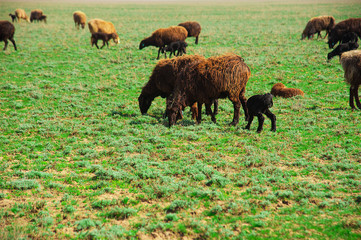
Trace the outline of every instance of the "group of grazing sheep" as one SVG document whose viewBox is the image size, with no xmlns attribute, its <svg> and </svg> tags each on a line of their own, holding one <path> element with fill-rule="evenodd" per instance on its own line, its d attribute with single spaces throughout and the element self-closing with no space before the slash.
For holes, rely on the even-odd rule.
<svg viewBox="0 0 361 240">
<path fill-rule="evenodd" d="M 233 103 L 234 113 L 231 125 L 237 125 L 239 121 L 240 108 L 242 104 L 245 115 L 245 120 L 248 121 L 247 129 L 249 129 L 255 115 L 259 120 L 259 125 L 257 131 L 261 133 L 264 119 L 263 113 L 272 120 L 272 131 L 276 131 L 276 117 L 268 109 L 273 106 L 272 98 L 272 94 L 256 95 L 250 98 L 248 103 L 245 95 L 246 85 L 251 74 L 249 67 L 240 56 L 233 54 L 226 55 L 211 57 L 207 59 L 202 56 L 196 55 L 183 56 L 172 59 L 166 59 L 159 61 L 153 70 L 149 80 L 144 86 L 138 99 L 140 110 L 142 114 L 146 114 L 152 102 L 158 95 L 166 99 L 166 113 L 168 117 L 169 127 L 175 124 L 177 120 L 183 117 L 182 112 L 185 107 L 191 106 L 192 116 L 199 124 L 202 119 L 201 109 L 204 103 L 206 107 L 206 114 L 211 115 L 212 121 L 216 123 L 215 115 L 218 113 L 218 98 L 227 98 Z M 213 111 L 210 107 L 214 105 Z"/>
<path fill-rule="evenodd" d="M 15 14 L 11 14 L 10 12 L 9 16 L 12 18 L 12 22 L 14 22 L 17 20 L 19 23 L 22 18 L 28 22 L 39 21 L 43 21 L 46 23 L 47 16 L 43 14 L 43 11 L 39 9 L 32 10 L 30 16 L 30 20 L 29 18 L 26 14 L 26 12 L 22 9 L 16 9 L 15 12 Z"/>
<path fill-rule="evenodd" d="M 335 56 L 339 56 L 341 64 L 344 70 L 345 81 L 350 85 L 350 91 L 349 104 L 352 109 L 355 109 L 354 98 L 358 108 L 361 109 L 361 106 L 358 94 L 358 89 L 361 84 L 361 51 L 357 50 L 359 46 L 358 42 L 358 38 L 361 37 L 361 18 L 350 18 L 342 21 L 336 24 L 334 18 L 329 16 L 324 16 L 322 17 L 312 18 L 307 24 L 305 29 L 302 34 L 302 39 L 306 36 L 310 36 L 323 30 L 326 30 L 328 37 L 328 45 L 331 50 L 338 42 L 340 44 L 332 51 L 327 56 L 328 60 L 332 59 Z"/>
</svg>

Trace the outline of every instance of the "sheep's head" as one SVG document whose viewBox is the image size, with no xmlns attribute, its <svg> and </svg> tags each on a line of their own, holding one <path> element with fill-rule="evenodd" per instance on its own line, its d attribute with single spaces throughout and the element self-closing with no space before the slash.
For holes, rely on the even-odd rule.
<svg viewBox="0 0 361 240">
<path fill-rule="evenodd" d="M 118 35 L 116 33 L 112 33 L 112 36 L 114 43 L 119 44 L 120 43 L 120 39 Z"/>
<path fill-rule="evenodd" d="M 83 29 L 85 28 L 85 23 L 81 23 L 82 30 Z"/>
<path fill-rule="evenodd" d="M 139 48 L 140 50 L 146 47 L 146 44 L 144 40 L 140 42 Z"/>
<path fill-rule="evenodd" d="M 263 95 L 263 101 L 265 105 L 266 106 L 268 107 L 266 108 L 271 108 L 273 106 L 273 102 L 272 98 L 273 100 L 273 95 L 271 93 L 267 93 Z"/>
<path fill-rule="evenodd" d="M 141 94 L 138 99 L 139 105 L 140 110 L 142 114 L 146 114 L 151 105 L 152 101 L 153 101 L 154 97 L 149 96 L 142 94 Z"/>
<path fill-rule="evenodd" d="M 328 44 L 330 49 L 332 49 L 340 39 L 338 39 L 332 31 L 329 35 L 328 40 Z"/>
<path fill-rule="evenodd" d="M 182 109 L 183 109 L 182 104 L 178 101 L 180 100 L 179 97 L 177 102 L 174 97 L 171 95 L 172 96 L 168 97 L 167 102 L 166 115 L 167 113 L 169 123 L 169 127 L 170 127 L 175 124 L 178 119 L 182 119 L 183 118 Z"/>
</svg>

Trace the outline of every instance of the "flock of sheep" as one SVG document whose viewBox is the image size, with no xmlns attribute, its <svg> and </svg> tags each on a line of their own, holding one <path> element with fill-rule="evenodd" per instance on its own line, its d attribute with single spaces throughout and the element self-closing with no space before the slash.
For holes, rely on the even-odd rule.
<svg viewBox="0 0 361 240">
<path fill-rule="evenodd" d="M 245 119 L 248 123 L 245 129 L 249 129 L 254 117 L 257 116 L 259 123 L 257 131 L 261 133 L 264 120 L 263 114 L 270 118 L 272 125 L 271 130 L 276 132 L 276 116 L 269 110 L 273 105 L 272 96 L 278 96 L 286 98 L 304 94 L 301 89 L 287 88 L 281 83 L 276 83 L 268 94 L 251 96 L 247 101 L 245 94 L 246 85 L 251 73 L 249 67 L 239 55 L 229 54 L 207 58 L 197 55 L 188 55 L 182 56 L 186 51 L 187 44 L 184 40 L 188 37 L 196 37 L 195 43 L 198 44 L 199 35 L 202 29 L 198 22 L 185 22 L 178 25 L 155 30 L 151 35 L 140 42 L 139 50 L 149 46 L 154 46 L 158 48 L 158 60 L 161 53 L 170 52 L 170 58 L 173 53 L 176 58 L 164 59 L 159 61 L 154 68 L 149 80 L 144 86 L 138 99 L 140 112 L 146 114 L 154 98 L 160 96 L 166 99 L 166 113 L 170 126 L 174 125 L 178 119 L 182 118 L 184 108 L 190 105 L 193 119 L 200 123 L 202 119 L 202 105 L 205 104 L 206 114 L 211 115 L 212 122 L 216 122 L 216 115 L 218 111 L 218 98 L 228 98 L 233 103 L 234 111 L 232 125 L 237 125 L 239 121 L 240 110 L 241 104 L 245 114 Z M 340 44 L 333 51 L 328 54 L 328 59 L 338 55 L 345 73 L 345 79 L 351 85 L 349 103 L 352 109 L 356 108 L 353 100 L 355 99 L 357 107 L 361 109 L 361 105 L 358 95 L 358 89 L 361 82 L 361 50 L 353 50 L 358 48 L 358 37 L 361 37 L 361 18 L 351 18 L 335 24 L 335 19 L 331 16 L 323 16 L 310 19 L 303 31 L 301 39 L 312 38 L 317 33 L 321 37 L 321 31 L 326 30 L 325 38 L 328 34 L 328 44 L 331 49 L 339 42 Z M 97 40 L 103 40 L 103 48 L 112 38 L 115 43 L 119 43 L 119 37 L 112 23 L 99 19 L 93 19 L 88 22 L 88 27 L 91 34 L 91 45 L 99 48 Z M 13 44 L 16 51 L 16 45 L 14 39 L 15 26 L 8 21 L 0 21 L 0 41 L 5 41 L 5 51 L 9 39 Z M 33 10 L 29 19 L 23 9 L 17 9 L 14 14 L 9 14 L 13 21 L 23 19 L 27 21 L 46 21 L 46 17 L 40 9 Z M 79 29 L 80 25 L 84 30 L 86 22 L 86 14 L 77 10 L 73 15 L 75 26 Z"/>
</svg>

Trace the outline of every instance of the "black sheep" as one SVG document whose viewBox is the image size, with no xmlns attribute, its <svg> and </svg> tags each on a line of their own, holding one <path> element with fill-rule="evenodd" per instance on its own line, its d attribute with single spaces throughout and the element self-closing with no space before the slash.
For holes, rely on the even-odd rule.
<svg viewBox="0 0 361 240">
<path fill-rule="evenodd" d="M 16 16 L 16 15 L 10 13 L 9 15 L 12 19 L 12 22 L 15 22 Z"/>
<path fill-rule="evenodd" d="M 173 53 L 174 55 L 175 56 L 183 56 L 181 55 L 186 54 L 186 47 L 189 45 L 186 42 L 182 41 L 176 41 L 178 42 L 173 42 L 167 46 L 162 49 L 162 53 L 165 53 L 165 58 L 166 56 L 166 52 L 170 52 L 169 58 L 170 57 L 171 57 Z M 177 55 L 176 55 L 176 51 L 177 51 Z"/>
<path fill-rule="evenodd" d="M 330 60 L 334 57 L 338 55 L 340 58 L 341 56 L 341 54 L 345 52 L 357 49 L 359 46 L 360 45 L 356 42 L 346 42 L 348 43 L 343 43 L 338 45 L 334 50 L 327 54 L 329 55 L 327 56 L 328 60 Z"/>
<path fill-rule="evenodd" d="M 269 110 L 273 105 L 273 100 L 272 102 L 273 95 L 269 93 L 262 95 L 255 95 L 251 97 L 247 100 L 247 105 L 249 116 L 248 123 L 246 127 L 248 131 L 255 115 L 256 117 L 257 115 L 259 123 L 258 127 L 257 132 L 261 132 L 263 128 L 264 118 L 265 117 L 261 114 L 265 114 L 269 119 L 270 117 L 272 125 L 271 131 L 276 131 L 276 116 Z"/>
<path fill-rule="evenodd" d="M 8 21 L 0 21 L 0 41 L 4 41 L 5 42 L 5 46 L 4 46 L 3 50 L 6 50 L 8 44 L 8 40 L 10 40 L 13 44 L 15 50 L 17 50 L 15 42 L 13 38 L 14 37 L 15 29 L 14 25 Z"/>
<path fill-rule="evenodd" d="M 358 40 L 358 37 L 356 33 L 352 32 L 348 32 L 342 36 L 342 37 L 341 43 L 356 42 L 357 44 Z"/>
<path fill-rule="evenodd" d="M 109 46 L 108 42 L 112 39 L 115 41 L 118 37 L 117 34 L 113 33 L 107 34 L 109 33 L 95 32 L 97 33 L 93 33 L 91 37 L 91 43 L 93 47 L 94 43 L 99 50 L 99 48 L 97 44 L 98 40 L 102 40 L 103 42 L 102 49 L 105 45 L 105 42 L 109 48 Z"/>
</svg>

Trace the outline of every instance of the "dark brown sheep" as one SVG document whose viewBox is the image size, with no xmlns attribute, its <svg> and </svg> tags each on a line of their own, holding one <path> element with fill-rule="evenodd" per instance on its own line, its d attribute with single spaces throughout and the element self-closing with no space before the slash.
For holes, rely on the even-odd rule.
<svg viewBox="0 0 361 240">
<path fill-rule="evenodd" d="M 183 56 L 181 55 L 186 54 L 186 47 L 189 45 L 186 42 L 182 41 L 176 41 L 178 42 L 174 42 L 167 46 L 163 48 L 161 52 L 165 54 L 165 58 L 167 58 L 166 56 L 166 52 L 170 52 L 169 58 L 170 57 L 171 59 L 172 53 L 175 56 Z M 176 53 L 177 50 L 177 55 Z"/>
<path fill-rule="evenodd" d="M 93 19 L 88 22 L 88 27 L 91 34 L 100 32 L 101 33 L 105 33 L 109 34 L 113 33 L 116 34 L 117 38 L 113 41 L 117 44 L 121 43 L 120 42 L 120 40 L 113 23 L 99 19 Z"/>
<path fill-rule="evenodd" d="M 91 37 L 91 44 L 93 47 L 94 43 L 99 50 L 99 48 L 97 44 L 98 40 L 102 40 L 103 42 L 102 49 L 106 43 L 108 48 L 109 46 L 108 42 L 109 42 L 112 38 L 114 42 L 118 39 L 118 35 L 114 33 L 109 33 L 111 34 L 106 33 L 102 33 L 98 32 L 100 33 L 93 33 Z"/>
<path fill-rule="evenodd" d="M 356 33 L 352 32 L 348 32 L 348 33 L 343 34 L 341 41 L 341 43 L 345 43 L 352 42 L 357 43 L 358 41 L 358 37 Z"/>
<path fill-rule="evenodd" d="M 342 21 L 335 25 L 335 27 L 331 30 L 328 38 L 328 42 L 329 48 L 333 48 L 339 41 L 341 41 L 344 35 L 350 32 L 354 32 L 355 33 L 361 38 L 361 18 L 349 18 L 349 19 Z"/>
<path fill-rule="evenodd" d="M 341 54 L 348 51 L 355 50 L 359 47 L 359 44 L 356 42 L 346 42 L 348 43 L 343 43 L 338 45 L 334 50 L 327 54 L 329 55 L 327 56 L 328 60 L 331 60 L 333 57 L 337 56 L 341 57 Z"/>
<path fill-rule="evenodd" d="M 9 15 L 12 19 L 12 22 L 15 22 L 16 18 L 16 15 L 10 13 Z"/>
<path fill-rule="evenodd" d="M 4 41 L 5 42 L 5 46 L 4 46 L 3 50 L 6 50 L 8 44 L 8 40 L 10 40 L 11 41 L 13 45 L 15 50 L 17 50 L 16 44 L 14 38 L 15 28 L 13 24 L 8 21 L 0 21 L 0 41 Z"/>
<path fill-rule="evenodd" d="M 234 108 L 234 116 L 231 125 L 237 125 L 239 121 L 239 115 L 241 103 L 244 110 L 246 121 L 248 118 L 248 113 L 246 104 L 245 91 L 247 82 L 251 74 L 249 67 L 244 62 L 242 58 L 234 54 L 230 54 L 221 56 L 208 58 L 207 60 L 185 66 L 180 73 L 178 73 L 173 92 L 167 100 L 167 112 L 169 124 L 169 127 L 175 124 L 177 119 L 177 113 L 186 106 L 190 106 L 197 102 L 198 104 L 198 109 L 201 109 L 203 103 L 210 106 L 215 99 L 228 97 L 232 101 Z M 197 121 L 199 124 L 201 121 L 201 111 L 199 111 Z M 212 121 L 216 122 L 214 114 L 212 114 Z"/>
<path fill-rule="evenodd" d="M 321 32 L 321 31 L 325 30 L 326 34 L 324 38 L 328 35 L 331 30 L 335 25 L 335 18 L 331 16 L 318 16 L 320 17 L 315 17 L 310 19 L 305 28 L 302 34 L 301 40 L 305 39 L 307 37 L 308 39 L 313 38 L 314 34 L 316 33 L 318 34 L 317 38 L 321 37 L 322 39 Z"/>
<path fill-rule="evenodd" d="M 355 99 L 356 104 L 359 109 L 361 109 L 361 105 L 358 94 L 358 89 L 361 84 L 361 50 L 352 50 L 354 51 L 349 51 L 342 54 L 340 60 L 340 62 L 343 68 L 344 72 L 344 77 L 346 82 L 351 85 L 350 87 L 350 91 L 349 104 L 352 109 L 355 109 L 354 100 Z"/>
<path fill-rule="evenodd" d="M 157 59 L 159 59 L 159 56 L 162 49 L 167 45 L 171 44 L 172 42 L 183 41 L 187 38 L 188 33 L 186 29 L 184 27 L 178 26 L 171 26 L 173 27 L 159 29 L 153 32 L 151 36 L 144 39 L 140 42 L 139 49 L 142 49 L 148 46 L 154 46 L 159 48 L 158 53 Z"/>
<path fill-rule="evenodd" d="M 159 96 L 163 98 L 168 98 L 173 91 L 177 73 L 181 71 L 186 65 L 202 61 L 206 61 L 204 57 L 196 55 L 189 55 L 171 59 L 160 60 L 155 67 L 148 81 L 144 86 L 140 95 L 138 99 L 139 105 L 140 110 L 142 114 L 146 114 L 154 99 Z M 192 118 L 195 119 L 198 115 L 198 110 L 197 105 L 195 102 L 191 107 L 192 114 Z M 178 114 L 178 119 L 182 117 L 181 108 Z M 215 102 L 215 112 L 217 112 L 218 102 Z"/>
<path fill-rule="evenodd" d="M 31 13 L 30 18 L 30 22 L 36 21 L 40 21 L 44 20 L 46 24 L 46 17 L 44 14 L 45 18 L 41 16 L 43 16 L 43 11 L 39 9 L 34 9 L 36 10 L 32 10 Z"/>
<path fill-rule="evenodd" d="M 249 114 L 249 118 L 248 123 L 246 127 L 247 130 L 250 130 L 250 127 L 252 122 L 254 118 L 254 116 L 257 116 L 259 123 L 257 131 L 259 133 L 262 131 L 263 127 L 264 120 L 264 116 L 261 114 L 265 114 L 271 120 L 272 128 L 271 126 L 271 131 L 276 131 L 276 116 L 269 110 L 273 105 L 273 95 L 269 93 L 262 95 L 255 95 L 251 97 L 247 100 L 247 107 Z"/>
<path fill-rule="evenodd" d="M 184 27 L 188 32 L 188 36 L 186 37 L 196 37 L 195 44 L 198 44 L 198 41 L 199 35 L 201 31 L 201 26 L 198 22 L 193 22 L 189 21 L 185 22 L 178 24 L 178 26 Z"/>
<path fill-rule="evenodd" d="M 286 86 L 284 84 L 280 83 L 275 83 L 271 90 L 271 94 L 276 97 L 277 96 L 285 98 L 289 98 L 292 97 L 299 95 L 304 96 L 304 92 L 302 90 L 294 88 L 286 88 Z"/>
<path fill-rule="evenodd" d="M 28 22 L 30 22 L 29 17 L 28 17 L 23 9 L 16 9 L 15 12 L 16 17 L 19 23 L 21 18 L 22 19 L 23 19 L 27 21 Z"/>
<path fill-rule="evenodd" d="M 73 18 L 75 23 L 75 27 L 76 26 L 78 30 L 80 25 L 81 26 L 83 30 L 85 28 L 86 20 L 86 16 L 84 12 L 80 11 L 75 11 L 73 14 Z"/>
</svg>

